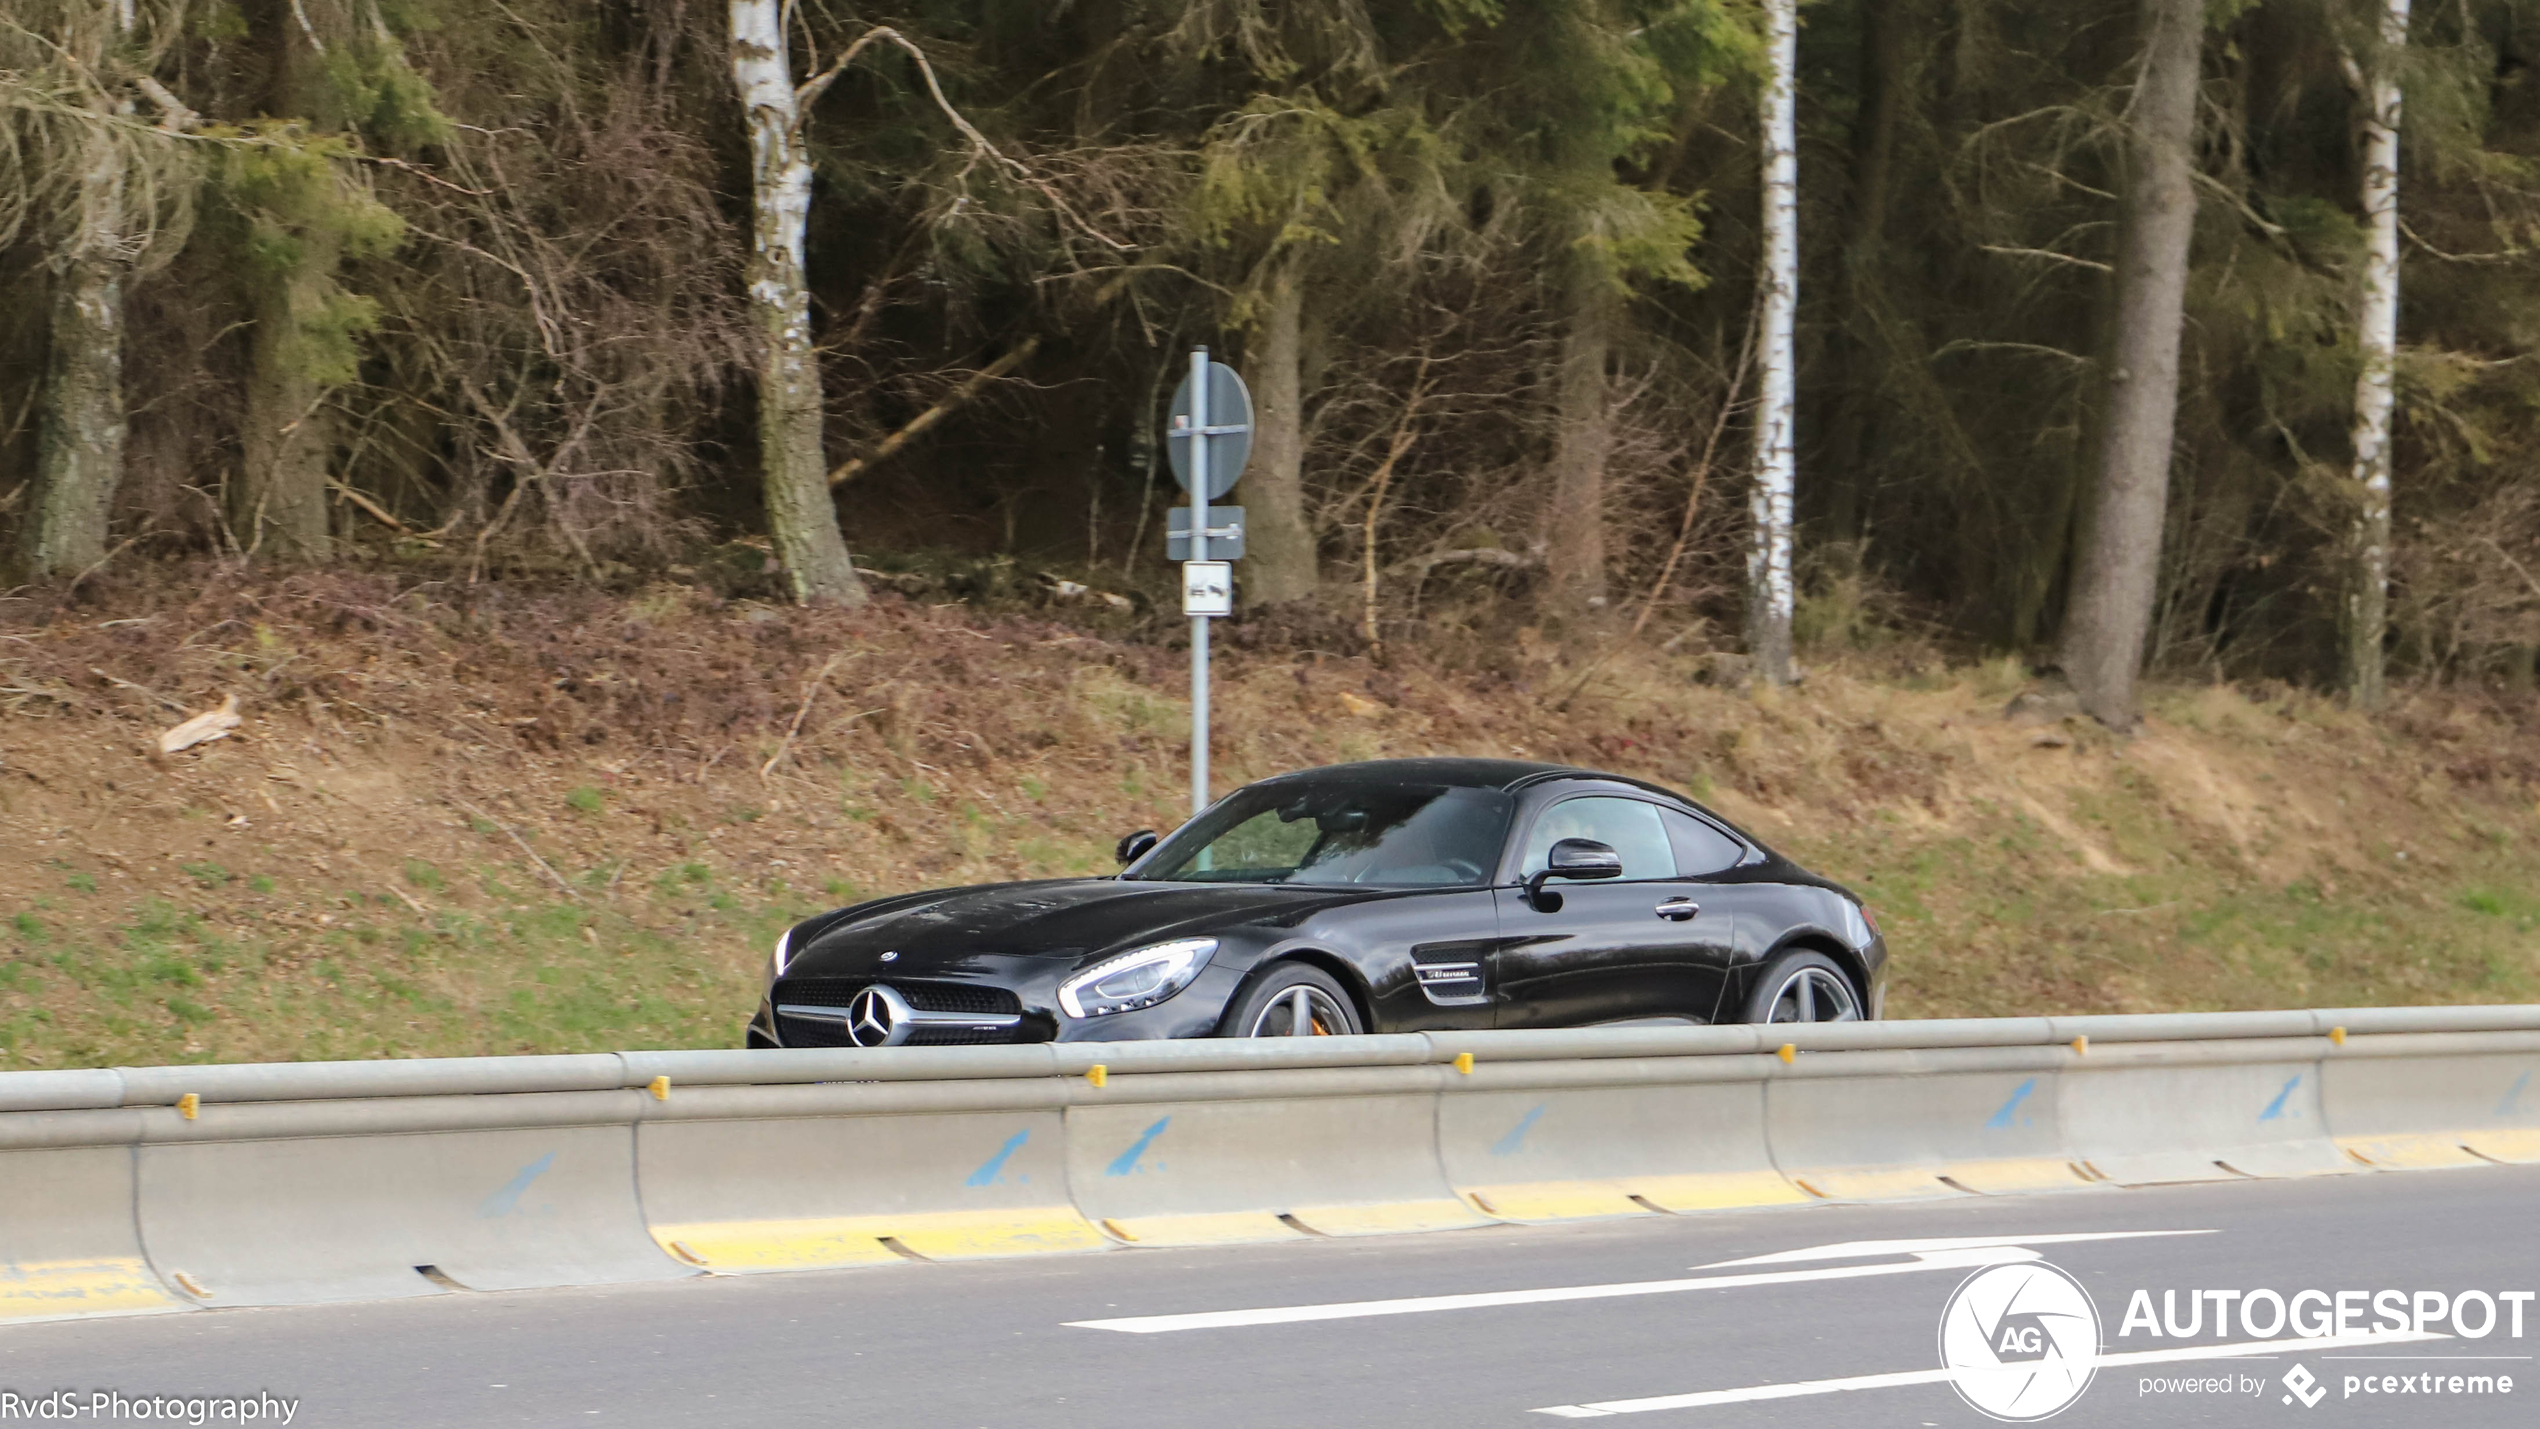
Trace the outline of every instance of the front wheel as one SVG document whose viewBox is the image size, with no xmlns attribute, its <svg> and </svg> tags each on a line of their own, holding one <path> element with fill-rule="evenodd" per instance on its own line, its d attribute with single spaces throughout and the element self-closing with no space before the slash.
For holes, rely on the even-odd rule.
<svg viewBox="0 0 2540 1429">
<path fill-rule="evenodd" d="M 1836 1022 L 1865 1020 L 1860 999 L 1850 979 L 1833 960 L 1815 951 L 1795 950 L 1774 959 L 1756 981 L 1742 1020 L 1751 1023 Z"/>
<path fill-rule="evenodd" d="M 1352 1001 L 1339 983 L 1326 973 L 1307 964 L 1288 962 L 1275 965 L 1254 985 L 1225 1019 L 1222 1035 L 1244 1037 L 1354 1035 L 1362 1032 Z"/>
</svg>

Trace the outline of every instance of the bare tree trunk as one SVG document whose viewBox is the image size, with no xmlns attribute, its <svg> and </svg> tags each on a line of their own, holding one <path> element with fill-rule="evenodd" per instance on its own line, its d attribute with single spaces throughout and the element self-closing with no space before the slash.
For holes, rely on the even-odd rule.
<svg viewBox="0 0 2540 1429">
<path fill-rule="evenodd" d="M 1306 283 L 1293 255 L 1273 259 L 1257 374 L 1256 450 L 1245 491 L 1248 560 L 1244 588 L 1247 605 L 1268 606 L 1312 596 L 1318 583 L 1318 551 L 1304 516 L 1302 488 L 1303 428 L 1303 325 Z"/>
<path fill-rule="evenodd" d="M 748 297 L 759 344 L 758 427 L 761 467 L 771 538 L 796 600 L 861 605 L 867 597 L 839 530 L 823 455 L 821 386 L 811 331 L 803 253 L 812 179 L 778 0 L 730 0 L 732 67 L 749 128 L 753 175 L 754 246 L 747 272 Z"/>
<path fill-rule="evenodd" d="M 2117 267 L 2115 328 L 2097 476 L 2063 634 L 2062 665 L 2085 711 L 2114 729 L 2130 728 L 2137 719 L 2137 685 L 2156 586 L 2175 424 L 2183 306 L 2195 209 L 2191 162 L 2204 16 L 2202 0 L 2142 0 L 2145 53 L 2129 124 L 2124 226 Z"/>
<path fill-rule="evenodd" d="M 1605 475 L 1612 442 L 1608 364 L 1622 305 L 1615 278 L 1592 261 L 1573 260 L 1569 269 L 1569 315 L 1562 342 L 1557 383 L 1551 497 L 1545 558 L 1553 608 L 1564 615 L 1582 615 L 1606 603 Z"/>
<path fill-rule="evenodd" d="M 127 425 L 122 379 L 123 285 L 130 265 L 124 234 L 126 195 L 125 157 L 111 138 L 97 131 L 82 151 L 78 225 L 53 266 L 49 361 L 39 415 L 37 463 L 29 506 L 21 527 L 16 572 L 22 579 L 76 578 L 105 560 L 109 513 L 122 475 Z"/>
<path fill-rule="evenodd" d="M 1750 495 L 1751 530 L 1747 588 L 1747 644 L 1756 677 L 1770 685 L 1787 685 L 1793 678 L 1791 626 L 1796 597 L 1792 569 L 1795 474 L 1795 316 L 1798 276 L 1797 192 L 1798 180 L 1795 115 L 1797 0 L 1768 0 L 1768 68 L 1763 137 L 1763 326 L 1755 476 Z"/>
<path fill-rule="evenodd" d="M 2366 709 L 2381 704 L 2386 692 L 2383 651 L 2386 636 L 2392 487 L 2391 442 L 2399 295 L 2398 162 L 2402 96 L 2395 78 L 2396 52 L 2406 44 L 2410 0 L 2384 0 L 2380 34 L 2384 49 L 2369 82 L 2362 189 L 2367 235 L 2359 327 L 2362 367 L 2356 387 L 2352 435 L 2354 523 L 2350 534 L 2344 619 L 2343 686 L 2351 702 Z"/>
</svg>

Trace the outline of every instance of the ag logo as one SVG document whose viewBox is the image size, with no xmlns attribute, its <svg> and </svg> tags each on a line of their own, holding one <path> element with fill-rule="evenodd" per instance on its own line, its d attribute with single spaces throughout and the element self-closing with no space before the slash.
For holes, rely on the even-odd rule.
<svg viewBox="0 0 2540 1429">
<path fill-rule="evenodd" d="M 2052 1265 L 2037 1261 L 1987 1267 L 1958 1286 L 1943 1313 L 1939 1334 L 1940 1358 L 1961 1397 L 1973 1408 L 1995 1419 L 2017 1422 L 2042 1420 L 2062 1411 L 2079 1398 L 2095 1375 L 2101 1325 L 2092 1301 L 2076 1280 Z"/>
</svg>

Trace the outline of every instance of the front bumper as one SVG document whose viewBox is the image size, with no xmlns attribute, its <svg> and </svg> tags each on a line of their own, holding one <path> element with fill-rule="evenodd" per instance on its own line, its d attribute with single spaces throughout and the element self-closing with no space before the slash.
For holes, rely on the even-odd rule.
<svg viewBox="0 0 2540 1429">
<path fill-rule="evenodd" d="M 961 981 L 1002 988 L 1016 997 L 1022 1015 L 1007 1043 L 1160 1040 L 1214 1036 L 1230 1001 L 1242 983 L 1242 973 L 1212 963 L 1182 992 L 1152 1007 L 1098 1017 L 1071 1018 L 1057 1006 L 1056 986 L 1073 967 L 1072 963 L 1052 969 L 1033 969 L 1039 976 L 949 979 L 940 973 L 909 980 L 926 982 Z M 749 1048 L 774 1048 L 788 1045 L 776 1014 L 774 999 L 765 994 L 744 1035 Z M 860 981 L 890 983 L 889 974 L 866 974 Z M 825 981 L 844 982 L 858 979 L 836 978 Z M 837 996 L 833 989 L 823 1000 Z"/>
</svg>

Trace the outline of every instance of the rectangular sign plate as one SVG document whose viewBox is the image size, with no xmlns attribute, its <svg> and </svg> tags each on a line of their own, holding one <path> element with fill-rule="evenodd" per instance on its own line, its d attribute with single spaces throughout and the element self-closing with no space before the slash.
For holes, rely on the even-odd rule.
<svg viewBox="0 0 2540 1429">
<path fill-rule="evenodd" d="M 1232 561 L 1244 558 L 1244 508 L 1240 506 L 1210 506 L 1207 510 L 1208 527 L 1207 556 L 1212 561 Z M 1169 508 L 1167 530 L 1167 560 L 1184 561 L 1190 559 L 1189 539 L 1190 509 L 1186 504 Z"/>
<path fill-rule="evenodd" d="M 1183 587 L 1183 613 L 1187 616 L 1228 616 L 1232 614 L 1231 564 L 1222 561 L 1186 562 L 1182 564 Z"/>
</svg>

